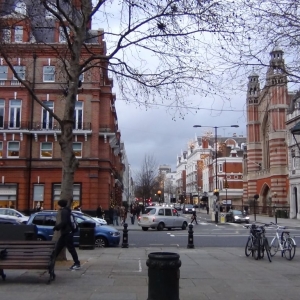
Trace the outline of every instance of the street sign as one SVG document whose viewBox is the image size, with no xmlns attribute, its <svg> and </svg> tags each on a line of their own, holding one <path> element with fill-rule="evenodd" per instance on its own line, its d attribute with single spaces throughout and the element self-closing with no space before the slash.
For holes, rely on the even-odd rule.
<svg viewBox="0 0 300 300">
<path fill-rule="evenodd" d="M 225 204 L 230 205 L 232 204 L 232 200 L 222 200 L 222 204 L 223 204 L 227 205 Z"/>
</svg>

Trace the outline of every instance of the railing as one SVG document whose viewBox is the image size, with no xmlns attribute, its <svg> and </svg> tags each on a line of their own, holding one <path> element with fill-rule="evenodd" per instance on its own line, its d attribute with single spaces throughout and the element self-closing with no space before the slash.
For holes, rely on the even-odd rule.
<svg viewBox="0 0 300 300">
<path fill-rule="evenodd" d="M 30 127 L 31 122 L 27 121 L 19 122 L 9 122 L 5 121 L 7 122 L 1 122 L 0 125 L 0 130 L 27 130 L 54 131 L 60 131 L 61 129 L 59 123 L 55 121 L 47 123 L 43 122 L 33 122 L 31 130 Z M 90 131 L 91 129 L 91 123 L 89 122 L 85 122 L 81 123 L 75 123 L 73 127 L 73 131 L 80 130 L 86 130 Z"/>
<path fill-rule="evenodd" d="M 99 127 L 99 132 L 113 132 L 113 131 L 109 125 L 105 124 L 100 124 Z"/>
</svg>

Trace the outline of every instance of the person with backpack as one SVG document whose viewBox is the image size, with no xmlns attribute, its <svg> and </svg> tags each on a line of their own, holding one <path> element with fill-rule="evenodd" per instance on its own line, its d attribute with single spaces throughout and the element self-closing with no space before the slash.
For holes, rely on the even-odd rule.
<svg viewBox="0 0 300 300">
<path fill-rule="evenodd" d="M 74 263 L 70 268 L 72 270 L 77 270 L 81 268 L 80 262 L 73 242 L 73 234 L 78 228 L 74 216 L 73 216 L 69 207 L 67 207 L 67 200 L 58 200 L 58 205 L 61 210 L 61 222 L 54 226 L 53 230 L 60 231 L 60 237 L 57 242 L 55 250 L 57 257 L 63 248 L 66 247 L 71 255 L 73 259 Z"/>
</svg>

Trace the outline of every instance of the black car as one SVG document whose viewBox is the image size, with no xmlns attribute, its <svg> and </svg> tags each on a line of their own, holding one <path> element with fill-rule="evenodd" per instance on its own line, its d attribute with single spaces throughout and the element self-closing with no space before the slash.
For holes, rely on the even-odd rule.
<svg viewBox="0 0 300 300">
<path fill-rule="evenodd" d="M 12 219 L 1 217 L 0 218 L 0 226 L 1 224 L 5 224 L 20 225 L 21 224 L 18 220 Z"/>
<path fill-rule="evenodd" d="M 195 209 L 192 204 L 185 204 L 183 207 L 183 213 L 185 214 L 192 213 L 196 210 Z"/>
<path fill-rule="evenodd" d="M 231 210 L 227 213 L 226 217 L 226 221 L 229 222 L 243 223 L 242 222 L 248 223 L 250 222 L 250 218 L 244 214 L 243 213 L 242 211 L 238 210 Z"/>
</svg>

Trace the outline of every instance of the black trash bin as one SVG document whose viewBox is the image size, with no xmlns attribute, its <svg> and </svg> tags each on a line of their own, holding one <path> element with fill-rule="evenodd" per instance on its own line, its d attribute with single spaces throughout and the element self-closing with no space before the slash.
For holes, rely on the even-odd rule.
<svg viewBox="0 0 300 300">
<path fill-rule="evenodd" d="M 167 252 L 155 252 L 148 255 L 148 259 L 146 263 L 148 267 L 148 296 L 147 300 L 179 300 L 179 286 L 180 270 L 181 262 L 179 254 L 175 253 Z"/>
<path fill-rule="evenodd" d="M 95 222 L 88 221 L 84 221 L 79 224 L 79 249 L 94 249 L 95 247 L 95 236 L 94 232 L 95 228 Z"/>
</svg>

